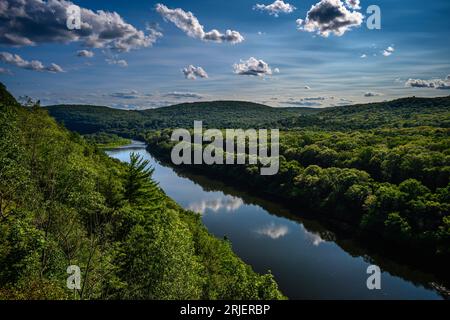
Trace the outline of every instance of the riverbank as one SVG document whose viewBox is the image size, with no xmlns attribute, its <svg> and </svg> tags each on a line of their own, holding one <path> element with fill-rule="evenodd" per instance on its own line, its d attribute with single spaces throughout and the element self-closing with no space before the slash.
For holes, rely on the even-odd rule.
<svg viewBox="0 0 450 320">
<path fill-rule="evenodd" d="M 210 233 L 221 239 L 225 237 L 231 241 L 235 253 L 259 273 L 271 270 L 283 292 L 292 299 L 435 299 L 433 283 L 442 282 L 431 274 L 424 273 L 406 264 L 400 264 L 391 260 L 383 253 L 377 254 L 341 233 L 336 233 L 314 217 L 307 219 L 303 218 L 308 212 L 299 208 L 291 210 L 272 201 L 254 196 L 240 188 L 232 187 L 230 183 L 222 183 L 203 174 L 195 174 L 190 170 L 172 166 L 154 153 L 150 154 L 144 146 L 140 149 L 134 144 L 127 148 L 120 148 L 108 154 L 125 162 L 131 152 L 137 153 L 149 160 L 154 172 L 153 177 L 166 194 L 184 208 L 200 213 L 202 221 Z M 372 264 L 376 264 L 383 270 L 382 279 L 383 289 L 377 292 L 366 290 L 366 268 Z"/>
<path fill-rule="evenodd" d="M 431 254 L 425 250 L 418 250 L 414 243 L 397 243 L 383 237 L 383 234 L 368 230 L 361 230 L 359 223 L 355 224 L 352 220 L 339 219 L 328 212 L 325 215 L 314 203 L 301 201 L 294 199 L 291 194 L 283 194 L 271 192 L 267 192 L 270 182 L 257 184 L 252 183 L 252 176 L 245 171 L 245 166 L 216 166 L 182 165 L 175 168 L 188 172 L 192 172 L 225 182 L 226 184 L 283 204 L 290 209 L 305 208 L 306 213 L 302 213 L 302 216 L 318 220 L 337 232 L 351 237 L 373 251 L 389 257 L 395 261 L 416 267 L 426 272 L 430 272 L 437 275 L 444 283 L 447 288 L 450 284 L 450 280 L 447 273 L 447 269 L 448 263 L 444 257 Z M 162 161 L 171 164 L 169 145 L 149 142 L 148 148 L 152 153 Z"/>
</svg>

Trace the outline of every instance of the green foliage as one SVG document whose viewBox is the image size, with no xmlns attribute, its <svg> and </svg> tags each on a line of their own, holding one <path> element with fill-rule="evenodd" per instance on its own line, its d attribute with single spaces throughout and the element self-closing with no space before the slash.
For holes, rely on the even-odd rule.
<svg viewBox="0 0 450 320">
<path fill-rule="evenodd" d="M 181 221 L 177 212 L 172 210 L 166 210 L 162 212 L 152 212 L 145 217 L 145 222 L 134 226 L 121 246 L 117 255 L 118 275 L 124 283 L 125 290 L 119 291 L 119 297 L 127 299 L 156 299 L 160 300 L 183 299 L 200 299 L 202 292 L 202 284 L 203 280 L 201 276 L 202 266 L 199 262 L 194 250 L 194 244 L 190 231 Z"/>
<path fill-rule="evenodd" d="M 143 131 L 170 128 L 190 128 L 195 120 L 202 120 L 205 127 L 212 128 L 283 128 L 288 130 L 295 129 L 311 129 L 317 131 L 329 131 L 338 130 L 343 131 L 376 129 L 383 128 L 407 128 L 427 126 L 446 128 L 450 128 L 450 97 L 434 98 L 416 98 L 412 97 L 385 102 L 368 104 L 336 107 L 323 109 L 303 108 L 272 108 L 264 105 L 240 101 L 222 101 L 187 103 L 161 108 L 138 111 L 119 110 L 106 107 L 83 105 L 60 105 L 47 107 L 50 114 L 69 129 L 85 134 L 100 132 L 106 132 L 119 134 L 123 136 L 134 137 L 142 136 Z M 308 144 L 307 138 L 304 142 Z"/>
<path fill-rule="evenodd" d="M 229 244 L 215 238 L 207 232 L 197 214 L 182 209 L 166 196 L 151 178 L 153 170 L 148 167 L 148 162 L 133 154 L 128 165 L 112 159 L 78 134 L 71 133 L 60 126 L 38 105 L 22 107 L 12 101 L 10 96 L 0 90 L 0 172 L 0 299 L 246 299 L 274 299 L 283 297 L 271 275 L 259 275 L 234 255 Z M 67 270 L 68 265 L 79 265 L 82 277 L 81 290 L 71 291 L 66 288 Z"/>
<path fill-rule="evenodd" d="M 127 111 L 98 106 L 68 105 L 49 106 L 47 109 L 51 115 L 69 129 L 85 134 L 100 132 L 114 133 L 129 137 L 138 137 L 145 130 L 171 128 L 190 128 L 195 120 L 203 120 L 204 127 L 217 128 L 244 128 L 265 127 L 267 123 L 304 114 L 315 113 L 316 109 L 300 108 L 273 108 L 256 103 L 233 101 L 216 101 L 212 102 L 186 103 L 167 107 L 139 111 L 135 110 Z"/>
<path fill-rule="evenodd" d="M 158 198 L 147 198 L 153 194 L 157 194 L 157 185 L 151 178 L 154 171 L 152 168 L 149 168 L 149 162 L 133 152 L 130 157 L 130 163 L 125 174 L 124 195 L 125 199 L 129 201 L 132 204 L 142 203 L 143 202 L 148 203 L 157 202 Z"/>
<path fill-rule="evenodd" d="M 89 143 L 97 145 L 100 148 L 108 149 L 109 148 L 115 148 L 123 146 L 131 143 L 131 140 L 120 137 L 118 135 L 114 134 L 109 134 L 104 132 L 100 132 L 98 133 L 84 135 L 84 137 Z"/>
<path fill-rule="evenodd" d="M 423 128 L 419 131 L 411 129 L 383 129 L 366 131 L 332 132 L 305 130 L 294 130 L 281 132 L 280 149 L 280 166 L 278 174 L 271 176 L 261 176 L 257 166 L 253 165 L 218 166 L 196 165 L 187 167 L 205 174 L 247 187 L 252 190 L 271 195 L 289 205 L 296 205 L 307 208 L 323 217 L 344 222 L 352 227 L 355 234 L 366 234 L 379 235 L 387 241 L 392 241 L 397 245 L 428 256 L 444 259 L 449 256 L 450 233 L 448 233 L 447 221 L 450 213 L 448 163 L 449 146 L 448 129 L 436 128 Z M 151 150 L 164 157 L 168 158 L 175 142 L 170 141 L 170 130 L 147 132 L 146 139 Z"/>
</svg>

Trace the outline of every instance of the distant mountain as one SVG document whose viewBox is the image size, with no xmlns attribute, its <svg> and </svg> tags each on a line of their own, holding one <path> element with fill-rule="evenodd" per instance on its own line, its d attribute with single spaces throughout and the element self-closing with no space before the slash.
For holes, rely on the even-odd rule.
<svg viewBox="0 0 450 320">
<path fill-rule="evenodd" d="M 131 135 L 150 129 L 175 128 L 192 128 L 194 120 L 203 120 L 204 126 L 212 128 L 280 128 L 284 129 L 303 128 L 314 128 L 330 130 L 341 130 L 370 129 L 384 127 L 404 127 L 429 126 L 450 128 L 450 97 L 438 98 L 406 98 L 385 102 L 335 107 L 322 109 L 306 108 L 275 108 L 260 104 L 240 101 L 222 101 L 187 103 L 154 109 L 138 111 L 127 111 L 100 106 L 76 105 L 60 105 L 47 107 L 49 113 L 68 128 L 83 133 L 91 133 L 102 131 Z"/>
<path fill-rule="evenodd" d="M 300 128 L 311 127 L 330 130 L 340 130 L 371 129 L 385 127 L 406 127 L 429 126 L 446 128 L 450 128 L 450 96 L 445 97 L 431 98 L 420 98 L 412 97 L 377 103 L 363 104 L 325 108 L 314 114 L 302 115 L 292 118 L 287 118 L 280 121 L 276 121 L 278 126 L 285 128 Z"/>
<path fill-rule="evenodd" d="M 215 101 L 209 102 L 186 103 L 154 109 L 128 111 L 99 106 L 79 105 L 59 105 L 46 107 L 50 114 L 59 121 L 64 123 L 67 128 L 83 133 L 91 133 L 99 131 L 109 131 L 118 133 L 144 129 L 180 128 L 191 128 L 195 120 L 202 120 L 205 127 L 224 128 L 242 128 L 259 127 L 288 118 L 296 117 L 303 114 L 310 114 L 319 112 L 319 110 L 310 108 L 275 108 L 260 104 L 240 101 Z"/>
</svg>

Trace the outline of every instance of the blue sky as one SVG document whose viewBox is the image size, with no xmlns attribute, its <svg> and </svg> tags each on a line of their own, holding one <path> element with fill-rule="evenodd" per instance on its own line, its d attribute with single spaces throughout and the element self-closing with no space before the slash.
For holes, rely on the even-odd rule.
<svg viewBox="0 0 450 320">
<path fill-rule="evenodd" d="M 273 106 L 308 106 L 319 107 L 386 100 L 408 96 L 444 96 L 450 94 L 450 86 L 447 77 L 450 73 L 449 51 L 450 47 L 450 0 L 421 1 L 361 0 L 361 10 L 347 8 L 348 12 L 359 12 L 364 15 L 368 6 L 377 4 L 381 9 L 381 30 L 369 30 L 364 22 L 347 30 L 340 36 L 331 33 L 328 37 L 312 32 L 298 30 L 297 19 L 305 19 L 312 6 L 320 0 L 288 0 L 283 2 L 296 7 L 294 12 L 271 15 L 269 10 L 252 10 L 256 4 L 270 5 L 274 0 L 125 1 L 121 0 L 95 1 L 72 1 L 81 8 L 117 12 L 123 20 L 138 30 L 148 34 L 147 26 L 160 34 L 151 45 L 144 45 L 125 51 L 119 51 L 102 41 L 100 48 L 94 48 L 82 40 L 71 37 L 67 29 L 59 39 L 56 35 L 39 36 L 38 32 L 47 33 L 58 33 L 57 27 L 64 28 L 65 22 L 53 25 L 52 16 L 40 19 L 38 23 L 47 23 L 54 26 L 33 33 L 28 29 L 0 29 L 6 35 L 13 34 L 33 41 L 33 45 L 10 43 L 0 36 L 0 52 L 19 55 L 24 61 L 39 60 L 44 67 L 32 68 L 5 55 L 0 60 L 0 80 L 17 96 L 27 95 L 41 100 L 44 105 L 58 103 L 100 104 L 123 108 L 149 108 L 187 101 L 228 99 L 261 102 Z M 170 10 L 178 8 L 192 12 L 206 32 L 216 29 L 223 33 L 228 29 L 237 31 L 245 39 L 238 43 L 208 41 L 188 34 L 155 10 L 156 3 L 161 3 Z M 241 63 L 244 69 L 249 66 L 245 62 L 252 57 L 267 64 L 257 76 L 242 72 L 233 65 Z M 208 78 L 187 79 L 181 70 L 189 66 L 200 67 L 208 74 Z M 15 1 L 0 0 L 0 4 L 9 4 L 6 14 L 14 20 L 12 5 Z M 89 50 L 95 55 L 90 58 L 76 56 L 79 50 Z M 48 72 L 51 63 L 59 65 L 64 72 Z M 442 87 L 430 85 L 432 79 L 441 79 Z M 405 85 L 408 79 L 415 79 L 415 86 Z M 111 62 L 125 60 L 126 66 Z M 386 49 L 389 56 L 382 55 Z"/>
</svg>

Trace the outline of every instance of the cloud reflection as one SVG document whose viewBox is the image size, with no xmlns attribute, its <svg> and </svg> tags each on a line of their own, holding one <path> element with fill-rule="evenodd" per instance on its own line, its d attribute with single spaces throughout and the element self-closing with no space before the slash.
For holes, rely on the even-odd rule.
<svg viewBox="0 0 450 320">
<path fill-rule="evenodd" d="M 227 212 L 232 212 L 238 210 L 243 204 L 243 200 L 239 198 L 233 197 L 223 197 L 211 200 L 204 200 L 200 202 L 191 204 L 188 206 L 189 210 L 202 214 L 203 214 L 208 210 L 214 212 L 218 212 L 223 209 Z"/>
<path fill-rule="evenodd" d="M 305 235 L 308 241 L 309 240 L 314 246 L 318 246 L 323 243 L 326 242 L 319 234 L 311 232 L 307 232 L 305 229 Z"/>
<path fill-rule="evenodd" d="M 258 234 L 263 235 L 269 237 L 273 239 L 278 239 L 282 237 L 283 237 L 289 233 L 289 230 L 287 226 L 279 225 L 278 226 L 273 223 L 271 223 L 271 224 L 267 226 L 257 230 L 256 231 Z"/>
</svg>

